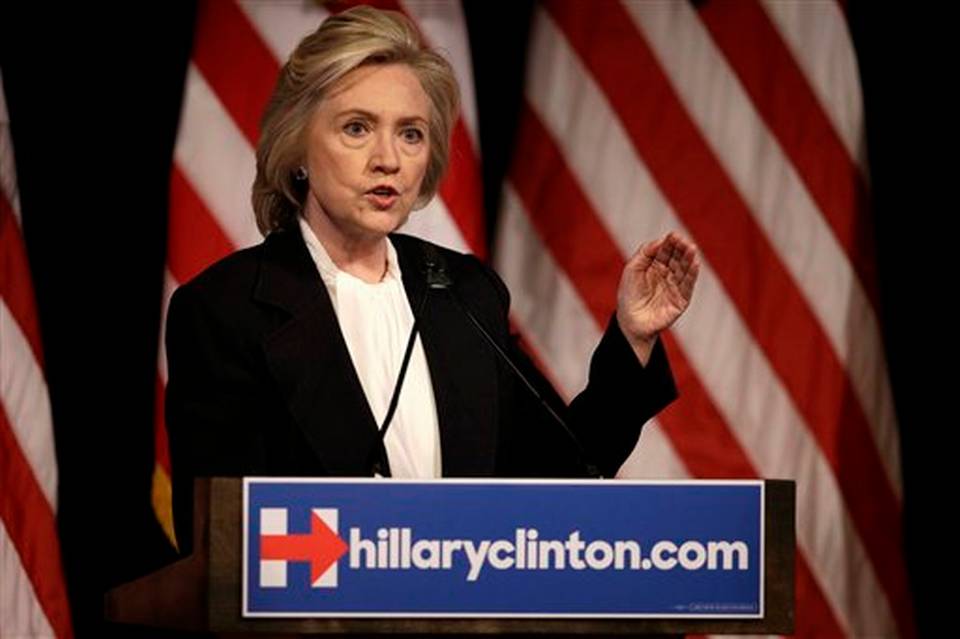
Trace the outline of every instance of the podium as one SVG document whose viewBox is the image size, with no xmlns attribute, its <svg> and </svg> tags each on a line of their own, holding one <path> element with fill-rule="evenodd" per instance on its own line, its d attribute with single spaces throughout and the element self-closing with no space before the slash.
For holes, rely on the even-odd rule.
<svg viewBox="0 0 960 639">
<path fill-rule="evenodd" d="M 763 617 L 750 619 L 712 618 L 522 618 L 371 617 L 251 618 L 242 616 L 243 480 L 232 478 L 197 479 L 195 486 L 193 554 L 155 572 L 111 590 L 105 597 L 105 619 L 115 623 L 198 632 L 209 632 L 233 636 L 240 634 L 279 636 L 296 636 L 309 634 L 553 634 L 615 635 L 626 634 L 792 634 L 794 630 L 795 482 L 783 480 L 763 481 L 763 575 L 764 595 Z"/>
</svg>

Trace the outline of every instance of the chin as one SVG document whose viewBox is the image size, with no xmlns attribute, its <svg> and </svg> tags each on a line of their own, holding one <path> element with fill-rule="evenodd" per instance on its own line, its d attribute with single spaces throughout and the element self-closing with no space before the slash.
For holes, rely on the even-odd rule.
<svg viewBox="0 0 960 639">
<path fill-rule="evenodd" d="M 409 218 L 410 213 L 408 212 L 401 214 L 391 211 L 379 211 L 376 213 L 380 216 L 372 226 L 370 230 L 374 230 L 385 235 L 394 232 L 403 226 Z"/>
</svg>

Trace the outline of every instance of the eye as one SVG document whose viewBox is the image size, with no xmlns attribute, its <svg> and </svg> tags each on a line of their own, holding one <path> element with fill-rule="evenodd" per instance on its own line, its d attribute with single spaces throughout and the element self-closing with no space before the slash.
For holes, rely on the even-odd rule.
<svg viewBox="0 0 960 639">
<path fill-rule="evenodd" d="M 401 133 L 402 138 L 407 142 L 412 144 L 422 142 L 425 136 L 421 129 L 414 127 L 407 127 L 402 130 Z"/>
<path fill-rule="evenodd" d="M 352 137 L 360 137 L 368 131 L 368 127 L 363 121 L 353 120 L 344 125 L 343 130 L 346 134 Z"/>
</svg>

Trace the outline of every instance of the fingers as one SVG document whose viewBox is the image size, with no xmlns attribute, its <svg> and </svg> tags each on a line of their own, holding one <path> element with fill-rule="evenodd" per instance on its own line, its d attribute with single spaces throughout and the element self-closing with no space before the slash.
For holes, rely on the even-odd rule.
<svg viewBox="0 0 960 639">
<path fill-rule="evenodd" d="M 691 298 L 694 285 L 698 276 L 700 265 L 697 247 L 693 243 L 677 233 L 671 232 L 664 239 L 664 245 L 658 253 L 657 259 L 668 255 L 666 265 L 669 270 L 669 277 L 677 287 L 680 293 L 686 300 Z"/>
<path fill-rule="evenodd" d="M 669 268 L 670 268 L 676 246 L 676 235 L 672 232 L 670 232 L 659 241 L 659 246 L 654 260 Z"/>
<path fill-rule="evenodd" d="M 697 248 L 693 243 L 677 233 L 671 232 L 661 239 L 662 243 L 658 251 L 657 260 L 666 266 L 673 272 L 681 274 L 689 268 L 697 254 Z"/>
<path fill-rule="evenodd" d="M 678 287 L 682 296 L 687 300 L 691 299 L 696 281 L 699 273 L 700 265 L 699 257 L 695 254 L 693 259 L 684 273 L 682 278 L 678 280 Z"/>
<path fill-rule="evenodd" d="M 666 239 L 665 237 L 653 241 L 641 244 L 627 262 L 625 266 L 625 271 L 638 272 L 644 271 L 650 267 L 656 257 L 661 245 Z"/>
<path fill-rule="evenodd" d="M 691 292 L 699 271 L 698 247 L 679 233 L 671 232 L 663 237 L 648 243 L 641 245 L 628 262 L 628 268 L 642 271 L 647 269 L 655 262 L 666 268 L 670 278 L 680 287 L 681 292 Z"/>
</svg>

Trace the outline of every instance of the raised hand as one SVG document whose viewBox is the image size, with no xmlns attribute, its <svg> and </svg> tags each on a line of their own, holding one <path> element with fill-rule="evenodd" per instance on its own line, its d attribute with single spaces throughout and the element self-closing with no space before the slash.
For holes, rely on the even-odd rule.
<svg viewBox="0 0 960 639">
<path fill-rule="evenodd" d="M 621 329 L 636 353 L 642 364 L 646 364 L 658 333 L 673 324 L 689 305 L 699 270 L 698 249 L 693 243 L 672 231 L 661 239 L 642 245 L 625 265 L 618 288 L 616 316 Z"/>
</svg>

